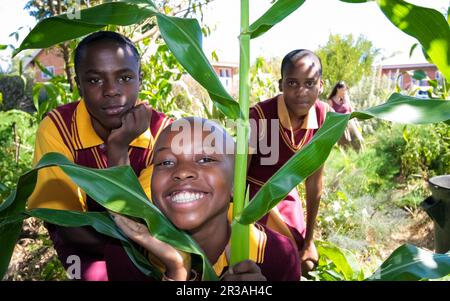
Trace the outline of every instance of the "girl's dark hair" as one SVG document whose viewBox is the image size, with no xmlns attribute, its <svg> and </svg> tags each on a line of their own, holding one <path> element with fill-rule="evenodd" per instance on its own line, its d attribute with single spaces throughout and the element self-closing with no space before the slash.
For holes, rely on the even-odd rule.
<svg viewBox="0 0 450 301">
<path fill-rule="evenodd" d="M 331 92 L 329 96 L 328 95 L 328 99 L 330 99 L 336 95 L 337 94 L 337 90 L 342 88 L 346 87 L 346 85 L 344 81 L 340 81 L 336 83 Z"/>
<path fill-rule="evenodd" d="M 296 61 L 302 58 L 307 56 L 311 57 L 319 62 L 319 75 L 322 76 L 322 64 L 320 58 L 313 52 L 309 50 L 305 49 L 297 49 L 288 53 L 283 59 L 281 65 L 281 77 L 283 78 L 286 69 L 292 67 Z"/>
<path fill-rule="evenodd" d="M 75 50 L 74 59 L 75 71 L 77 74 L 77 69 L 80 63 L 81 57 L 82 52 L 91 44 L 101 41 L 111 41 L 115 42 L 119 45 L 126 47 L 129 47 L 132 51 L 137 61 L 140 62 L 140 55 L 137 49 L 132 41 L 128 38 L 116 32 L 108 31 L 99 31 L 89 35 L 82 40 L 77 46 Z"/>
</svg>

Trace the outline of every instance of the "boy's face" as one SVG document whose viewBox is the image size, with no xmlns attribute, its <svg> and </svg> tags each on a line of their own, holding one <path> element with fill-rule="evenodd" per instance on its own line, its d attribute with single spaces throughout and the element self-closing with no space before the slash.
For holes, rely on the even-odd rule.
<svg viewBox="0 0 450 301">
<path fill-rule="evenodd" d="M 78 66 L 76 66 L 77 75 L 76 80 L 80 95 L 84 98 L 88 110 L 93 119 L 94 127 L 100 126 L 104 129 L 109 131 L 120 127 L 122 123 L 121 117 L 136 104 L 139 91 L 140 81 L 140 70 L 138 61 L 129 47 L 117 44 L 110 41 L 99 41 L 99 42 L 88 45 L 82 52 Z"/>
<path fill-rule="evenodd" d="M 284 99 L 289 112 L 297 117 L 301 117 L 307 114 L 309 110 L 323 90 L 323 82 L 320 75 L 320 68 L 318 61 L 308 56 L 304 56 L 296 61 L 286 69 L 279 83 L 279 87 L 283 94 Z"/>
<path fill-rule="evenodd" d="M 216 144 L 206 145 L 205 137 L 212 135 L 217 139 L 223 139 L 222 130 L 208 131 L 202 130 L 196 137 L 192 131 L 189 139 L 184 139 L 181 148 L 172 147 L 180 145 L 173 141 L 179 141 L 182 131 L 176 129 L 177 120 L 172 126 L 168 126 L 160 135 L 155 146 L 155 154 L 153 159 L 154 169 L 151 182 L 152 198 L 157 207 L 180 229 L 193 233 L 207 225 L 214 225 L 222 223 L 226 220 L 228 206 L 232 196 L 233 174 L 234 163 L 232 155 L 225 154 L 223 147 Z M 192 128 L 194 124 L 190 123 Z"/>
</svg>

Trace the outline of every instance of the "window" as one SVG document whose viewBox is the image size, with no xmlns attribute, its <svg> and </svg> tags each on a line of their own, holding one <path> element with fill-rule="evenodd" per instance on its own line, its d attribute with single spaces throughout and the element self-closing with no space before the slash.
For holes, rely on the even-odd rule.
<svg viewBox="0 0 450 301">
<path fill-rule="evenodd" d="M 55 70 L 54 66 L 47 66 L 45 67 L 48 72 L 49 72 L 53 75 L 55 75 Z M 41 72 L 41 78 L 47 80 L 52 78 L 47 74 L 43 72 Z"/>
<path fill-rule="evenodd" d="M 229 68 L 220 68 L 219 71 L 219 77 L 224 78 L 230 78 L 231 76 L 231 72 Z"/>
</svg>

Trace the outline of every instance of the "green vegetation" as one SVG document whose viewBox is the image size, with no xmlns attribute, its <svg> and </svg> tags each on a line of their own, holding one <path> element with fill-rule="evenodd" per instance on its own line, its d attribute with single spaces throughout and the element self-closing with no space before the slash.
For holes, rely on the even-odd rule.
<svg viewBox="0 0 450 301">
<path fill-rule="evenodd" d="M 311 275 L 318 280 L 362 280 L 371 275 L 387 255 L 384 250 L 392 251 L 393 247 L 385 245 L 408 218 L 408 214 L 416 215 L 418 202 L 428 193 L 424 181 L 433 174 L 448 173 L 449 126 L 440 122 L 450 120 L 449 102 L 440 100 L 419 100 L 389 91 L 371 93 L 358 99 L 360 111 L 349 115 L 329 114 L 326 122 L 309 145 L 295 155 L 260 191 L 247 206 L 245 201 L 245 173 L 238 169 L 235 178 L 235 208 L 241 207 L 234 214 L 235 224 L 245 230 L 245 225 L 256 220 L 279 202 L 292 188 L 314 172 L 331 155 L 327 165 L 327 184 L 319 218 L 319 234 L 325 242 L 319 244 L 319 250 L 323 255 L 317 271 Z M 144 62 L 143 70 L 149 80 L 145 82 L 141 96 L 165 112 L 171 111 L 175 117 L 191 112 L 192 97 L 173 92 L 174 83 L 180 80 L 185 70 L 204 87 L 217 111 L 215 112 L 201 98 L 207 117 L 220 111 L 226 117 L 235 120 L 240 119 L 242 131 L 238 131 L 238 147 L 242 150 L 237 165 L 245 166 L 247 142 L 246 122 L 248 118 L 249 92 L 245 88 L 250 80 L 262 89 L 255 91 L 256 98 L 272 92 L 274 82 L 266 80 L 258 70 L 263 68 L 261 61 L 257 62 L 253 76 L 249 74 L 248 47 L 250 40 L 263 34 L 303 4 L 304 0 L 279 0 L 253 24 L 248 24 L 247 18 L 242 19 L 241 50 L 241 81 L 239 104 L 222 86 L 201 48 L 202 29 L 195 19 L 177 18 L 167 9 L 159 9 L 151 1 L 130 1 L 107 2 L 86 9 L 79 20 L 74 21 L 65 15 L 45 19 L 34 28 L 15 52 L 34 47 L 46 47 L 57 44 L 68 47 L 67 41 L 104 28 L 125 31 L 126 26 L 149 30 L 157 27 L 164 42 L 158 40 L 156 53 Z M 95 200 L 110 209 L 144 219 L 155 236 L 183 250 L 201 255 L 202 253 L 186 234 L 178 231 L 148 203 L 130 169 L 125 167 L 120 170 L 126 189 L 120 190 L 110 176 L 119 170 L 100 170 L 89 173 L 57 156 L 50 154 L 43 159 L 37 168 L 58 164 L 69 176 L 80 175 L 77 185 L 90 192 Z M 76 91 L 70 84 L 71 77 L 68 73 L 69 84 L 65 84 L 63 78 L 54 78 L 47 84 L 36 84 L 33 91 L 37 114 L 20 116 L 22 133 L 8 115 L 23 114 L 10 111 L 5 113 L 5 126 L 0 128 L 2 148 L 9 149 L 1 159 L 6 171 L 0 180 L 3 197 L 12 188 L 19 175 L 31 167 L 31 152 L 19 159 L 21 142 L 32 150 L 32 135 L 25 130 L 32 131 L 36 124 L 52 107 L 77 99 Z M 91 213 L 58 212 L 43 209 L 24 211 L 29 186 L 34 184 L 35 169 L 20 178 L 16 194 L 11 194 L 8 201 L 0 204 L 1 227 L 9 231 L 8 235 L 0 236 L 1 243 L 11 249 L 20 233 L 21 220 L 25 215 L 67 226 L 92 225 L 100 232 L 121 239 L 126 245 L 129 241 L 119 233 L 107 215 Z M 444 16 L 435 10 L 426 11 L 422 8 L 397 0 L 379 0 L 378 5 L 389 20 L 402 30 L 418 39 L 430 57 L 446 77 L 450 77 L 450 67 L 447 53 L 450 30 Z M 330 75 L 356 85 L 362 79 L 372 78 L 366 67 L 354 68 L 368 63 L 375 53 L 370 43 L 360 38 L 354 45 L 352 37 L 332 37 L 329 47 L 324 47 L 324 68 L 339 64 L 350 67 L 356 78 L 346 78 L 341 74 Z M 447 274 L 450 256 L 429 254 L 430 258 L 441 264 L 434 274 L 422 266 L 414 276 L 404 276 L 412 264 L 421 264 L 415 255 L 426 254 L 421 250 L 406 244 L 396 250 L 373 279 L 411 279 L 434 278 Z M 342 133 L 350 118 L 370 119 L 374 117 L 396 122 L 417 123 L 437 123 L 429 126 L 397 125 L 371 121 L 371 131 L 365 132 L 367 149 L 359 154 L 350 149 L 343 150 L 333 146 Z M 130 245 L 127 250 L 141 268 L 149 273 L 156 272 Z M 389 265 L 399 254 L 408 262 L 398 261 L 400 274 L 389 272 Z M 130 202 L 123 208 L 115 207 L 114 200 L 118 193 Z M 416 114 L 407 115 L 407 120 L 393 112 L 405 106 Z M 40 277 L 51 278 L 52 265 L 60 269 L 53 259 Z M 214 279 L 209 262 L 203 262 L 205 279 Z M 243 239 L 245 233 L 233 230 L 233 240 Z M 248 1 L 244 0 L 242 10 L 244 18 L 248 13 Z M 8 262 L 3 258 L 0 275 L 6 270 Z M 233 250 L 240 257 L 245 257 L 245 250 Z M 111 191 L 112 195 L 103 195 L 97 185 L 102 185 L 101 191 Z M 47 93 L 47 98 L 39 98 L 43 88 Z M 37 246 L 30 246 L 28 252 L 36 252 Z M 143 47 L 153 42 L 143 39 Z M 99 174 L 103 175 L 102 182 L 96 178 Z M 382 105 L 374 108 L 373 103 Z"/>
<path fill-rule="evenodd" d="M 5 112 L 0 112 L 0 147 L 2 150 L 0 153 L 0 183 L 6 186 L 5 190 L 9 190 L 14 188 L 18 180 L 19 176 L 31 168 L 34 145 L 34 137 L 37 125 L 33 116 L 25 112 L 17 110 L 10 110 Z"/>
<path fill-rule="evenodd" d="M 330 34 L 327 44 L 319 48 L 316 52 L 321 59 L 324 72 L 323 77 L 325 84 L 324 96 L 328 96 L 335 83 L 341 80 L 345 81 L 350 88 L 359 82 L 365 76 L 370 76 L 372 72 L 372 65 L 376 56 L 378 51 L 373 47 L 372 42 L 361 36 L 356 39 L 351 35 L 343 36 Z"/>
</svg>

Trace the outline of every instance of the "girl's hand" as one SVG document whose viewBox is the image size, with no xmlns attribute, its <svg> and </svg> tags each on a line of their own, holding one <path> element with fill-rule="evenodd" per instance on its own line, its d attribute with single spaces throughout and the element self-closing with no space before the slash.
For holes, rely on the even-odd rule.
<svg viewBox="0 0 450 301">
<path fill-rule="evenodd" d="M 245 260 L 238 263 L 232 267 L 227 270 L 222 277 L 222 281 L 266 281 L 266 277 L 261 273 L 261 269 L 259 267 L 254 261 L 250 260 Z"/>
<path fill-rule="evenodd" d="M 313 241 L 308 241 L 310 242 L 305 242 L 305 243 L 302 249 L 299 254 L 302 266 L 302 268 L 301 266 L 303 276 L 308 277 L 310 271 L 314 270 L 317 265 L 318 265 L 319 255 L 315 245 Z"/>
<path fill-rule="evenodd" d="M 128 237 L 136 243 L 146 249 L 160 261 L 162 262 L 166 269 L 165 276 L 172 280 L 186 281 L 190 278 L 191 264 L 190 255 L 176 249 L 170 245 L 153 237 L 149 232 L 146 226 L 135 221 L 118 214 L 110 212 L 113 217 L 116 224 L 124 233 Z"/>
</svg>

